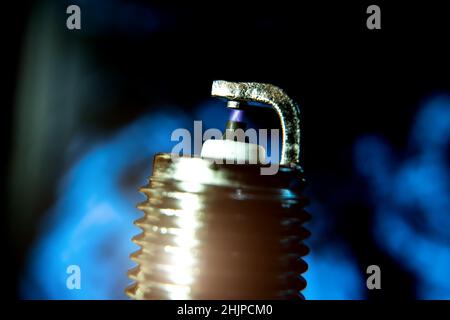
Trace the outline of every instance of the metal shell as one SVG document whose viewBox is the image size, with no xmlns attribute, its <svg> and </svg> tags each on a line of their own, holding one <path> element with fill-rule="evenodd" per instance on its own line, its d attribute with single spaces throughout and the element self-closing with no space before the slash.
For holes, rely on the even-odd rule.
<svg viewBox="0 0 450 320">
<path fill-rule="evenodd" d="M 145 215 L 134 223 L 143 231 L 132 240 L 142 248 L 130 256 L 138 265 L 128 273 L 134 284 L 126 289 L 129 296 L 136 299 L 269 299 L 302 298 L 300 291 L 307 285 L 301 274 L 307 270 L 307 264 L 300 258 L 308 253 L 308 249 L 302 241 L 310 235 L 301 225 L 310 218 L 304 207 L 308 200 L 301 194 L 304 182 L 302 170 L 298 167 L 282 166 L 276 175 L 260 175 L 260 165 L 218 165 L 204 159 L 183 157 L 173 160 L 169 154 L 159 154 L 154 158 L 153 174 L 147 186 L 140 189 L 149 198 L 138 206 Z"/>
</svg>

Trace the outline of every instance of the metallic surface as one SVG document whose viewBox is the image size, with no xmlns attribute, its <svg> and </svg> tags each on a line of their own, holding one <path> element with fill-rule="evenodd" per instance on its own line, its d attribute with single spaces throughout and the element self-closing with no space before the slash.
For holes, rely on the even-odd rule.
<svg viewBox="0 0 450 320">
<path fill-rule="evenodd" d="M 212 91 L 212 96 L 226 98 L 235 101 L 246 101 L 257 102 L 269 105 L 276 111 L 280 119 L 282 131 L 282 147 L 280 165 L 299 165 L 300 153 L 300 120 L 299 109 L 295 102 L 286 95 L 284 91 L 274 85 L 249 82 L 231 82 L 219 80 L 213 82 Z M 235 109 L 240 107 L 240 104 L 232 103 L 229 102 L 227 106 Z"/>
<path fill-rule="evenodd" d="M 269 299 L 302 298 L 300 291 L 306 286 L 306 281 L 299 275 L 307 270 L 307 264 L 300 258 L 309 252 L 303 241 L 310 233 L 301 225 L 310 218 L 303 208 L 308 202 L 301 194 L 304 182 L 302 172 L 299 168 L 281 167 L 277 175 L 260 175 L 260 165 L 218 165 L 204 159 L 194 158 L 171 159 L 170 154 L 160 154 L 155 157 L 153 172 L 148 184 L 140 190 L 149 198 L 138 206 L 145 215 L 135 223 L 144 231 L 132 240 L 142 248 L 131 256 L 138 266 L 129 272 L 129 277 L 136 282 L 127 289 L 127 294 L 134 299 Z"/>
<path fill-rule="evenodd" d="M 302 299 L 301 290 L 307 286 L 301 274 L 307 270 L 307 264 L 300 258 L 308 253 L 308 249 L 303 242 L 310 234 L 302 225 L 310 216 L 304 209 L 307 200 L 302 194 L 304 184 L 303 171 L 299 165 L 300 143 L 299 111 L 296 105 L 281 89 L 267 84 L 214 81 L 211 95 L 231 99 L 227 105 L 234 110 L 242 109 L 241 101 L 254 101 L 271 105 L 279 115 L 283 132 L 281 163 L 276 175 L 262 175 L 260 169 L 265 166 L 248 164 L 218 164 L 208 159 L 184 157 L 173 157 L 169 154 L 158 154 L 154 160 L 153 173 L 147 185 L 140 190 L 149 198 L 138 206 L 145 214 L 135 223 L 143 231 L 132 240 L 142 248 L 130 256 L 138 265 L 128 273 L 134 283 L 127 290 L 128 296 L 138 299 Z"/>
</svg>

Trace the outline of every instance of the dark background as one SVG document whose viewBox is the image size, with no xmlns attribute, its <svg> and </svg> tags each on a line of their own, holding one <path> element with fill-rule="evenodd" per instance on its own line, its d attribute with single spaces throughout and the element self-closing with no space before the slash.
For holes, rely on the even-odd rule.
<svg viewBox="0 0 450 320">
<path fill-rule="evenodd" d="M 18 283 L 29 276 L 26 270 L 30 252 L 45 231 L 39 227 L 58 197 L 58 185 L 62 176 L 88 148 L 82 146 L 66 155 L 72 138 L 81 133 L 85 142 L 92 136 L 108 136 L 148 112 L 161 109 L 168 104 L 181 106 L 188 115 L 209 96 L 212 81 L 218 79 L 272 83 L 282 88 L 300 105 L 302 117 L 302 163 L 308 178 L 311 201 L 321 205 L 318 215 L 310 209 L 315 221 L 326 221 L 325 232 L 319 222 L 312 222 L 313 235 L 311 246 L 314 251 L 338 243 L 343 245 L 360 273 L 370 264 L 379 264 L 383 271 L 383 289 L 379 291 L 364 291 L 360 298 L 379 299 L 424 298 L 418 287 L 420 276 L 378 243 L 373 230 L 375 210 L 371 189 L 354 167 L 354 147 L 359 138 L 375 134 L 386 142 L 399 158 L 408 157 L 411 131 L 418 112 L 429 97 L 440 96 L 450 91 L 449 16 L 442 3 L 393 3 L 376 2 L 382 9 L 382 30 L 368 30 L 365 25 L 367 3 L 328 2 L 304 3 L 258 3 L 223 2 L 212 4 L 171 5 L 141 1 L 64 1 L 20 2 L 5 10 L 7 43 L 5 94 L 1 117 L 4 142 L 5 209 L 8 263 L 4 264 L 15 298 L 56 298 L 44 289 L 30 283 L 31 294 L 25 294 Z M 28 74 L 31 83 L 39 82 L 40 71 L 56 74 L 47 82 L 51 102 L 59 107 L 35 112 L 18 110 L 21 101 L 34 101 L 31 91 L 22 87 Z M 36 154 L 29 151 L 36 143 L 26 134 L 21 136 L 17 128 L 27 123 L 45 122 L 48 117 L 46 139 L 40 141 L 44 147 L 34 152 L 43 156 L 33 161 L 17 161 Z M 82 31 L 70 31 L 65 28 L 65 8 L 71 3 L 80 5 L 82 12 Z M 70 112 L 64 112 L 65 103 L 84 94 L 86 98 Z M 271 112 L 263 112 L 262 123 L 275 128 L 277 121 Z M 417 232 L 428 233 L 420 222 Z M 450 298 L 449 291 L 442 294 L 433 297 Z M 140 172 L 148 173 L 149 161 Z M 27 115 L 41 119 L 26 120 Z M 449 212 L 440 212 L 445 220 Z M 24 102 L 31 111 L 34 105 Z M 131 183 L 134 191 L 140 185 Z M 446 277 L 444 287 L 450 288 Z M 19 100 L 28 95 L 30 100 Z M 28 180 L 31 171 L 34 180 Z M 42 13 L 45 18 L 35 19 Z"/>
</svg>

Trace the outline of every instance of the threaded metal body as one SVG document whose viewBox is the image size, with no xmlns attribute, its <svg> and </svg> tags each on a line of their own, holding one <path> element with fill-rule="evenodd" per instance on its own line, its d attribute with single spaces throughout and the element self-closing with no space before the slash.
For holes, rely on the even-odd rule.
<svg viewBox="0 0 450 320">
<path fill-rule="evenodd" d="M 149 198 L 138 206 L 145 215 L 134 223 L 144 231 L 132 240 L 142 248 L 130 256 L 138 265 L 128 273 L 134 283 L 126 289 L 129 296 L 136 299 L 272 299 L 303 298 L 300 291 L 306 287 L 306 282 L 301 275 L 307 268 L 307 264 L 300 258 L 308 253 L 308 249 L 302 241 L 310 235 L 301 225 L 310 218 L 304 209 L 307 199 L 301 195 L 304 179 L 300 168 L 281 167 L 277 175 L 265 176 L 260 174 L 260 165 L 217 165 L 203 159 L 184 157 L 174 160 L 167 154 L 158 154 L 154 159 L 153 173 L 147 186 L 140 189 Z"/>
</svg>

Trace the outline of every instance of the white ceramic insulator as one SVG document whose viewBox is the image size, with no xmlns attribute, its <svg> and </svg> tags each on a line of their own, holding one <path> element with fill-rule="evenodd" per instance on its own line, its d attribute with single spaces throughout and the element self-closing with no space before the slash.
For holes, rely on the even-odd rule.
<svg viewBox="0 0 450 320">
<path fill-rule="evenodd" d="M 266 152 L 264 148 L 260 145 L 230 140 L 207 140 L 203 145 L 201 153 L 201 158 L 207 158 L 224 160 L 228 163 L 232 162 L 236 164 L 258 164 L 265 163 Z"/>
</svg>

